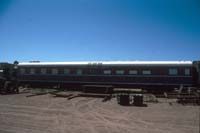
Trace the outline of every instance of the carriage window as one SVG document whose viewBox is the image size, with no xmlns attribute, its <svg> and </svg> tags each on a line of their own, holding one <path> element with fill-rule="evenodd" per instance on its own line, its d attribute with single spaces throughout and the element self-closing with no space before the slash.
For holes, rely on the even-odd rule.
<svg viewBox="0 0 200 133">
<path fill-rule="evenodd" d="M 64 74 L 70 74 L 70 70 L 68 69 L 64 69 Z"/>
<path fill-rule="evenodd" d="M 174 68 L 173 69 L 169 69 L 169 75 L 177 75 L 178 74 L 178 70 Z"/>
<path fill-rule="evenodd" d="M 143 70 L 142 73 L 144 75 L 150 75 L 151 73 L 151 71 L 149 70 Z"/>
<path fill-rule="evenodd" d="M 124 70 L 117 70 L 116 73 L 117 74 L 121 75 L 124 74 Z"/>
<path fill-rule="evenodd" d="M 35 69 L 33 68 L 30 69 L 30 74 L 35 74 Z"/>
<path fill-rule="evenodd" d="M 58 69 L 54 68 L 52 70 L 52 74 L 58 74 Z"/>
<path fill-rule="evenodd" d="M 130 69 L 129 74 L 133 75 L 137 75 L 138 73 L 138 71 L 136 70 L 131 70 Z"/>
<path fill-rule="evenodd" d="M 20 71 L 21 74 L 25 74 L 25 69 L 23 68 L 21 68 Z"/>
<path fill-rule="evenodd" d="M 107 75 L 111 74 L 111 70 L 104 70 L 104 74 L 108 74 Z"/>
<path fill-rule="evenodd" d="M 47 69 L 43 68 L 41 70 L 41 74 L 46 74 L 47 73 Z"/>
<path fill-rule="evenodd" d="M 185 75 L 190 75 L 190 69 L 185 69 Z"/>
<path fill-rule="evenodd" d="M 79 68 L 76 72 L 77 75 L 82 75 L 82 70 L 80 69 Z"/>
</svg>

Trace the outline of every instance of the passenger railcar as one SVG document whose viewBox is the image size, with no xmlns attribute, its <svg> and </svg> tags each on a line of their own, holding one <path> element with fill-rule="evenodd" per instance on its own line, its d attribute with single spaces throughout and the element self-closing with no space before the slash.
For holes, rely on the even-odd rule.
<svg viewBox="0 0 200 133">
<path fill-rule="evenodd" d="M 150 89 L 153 88 L 160 88 L 171 89 L 175 87 L 184 86 L 193 86 L 199 82 L 198 77 L 200 77 L 197 73 L 199 70 L 199 62 L 183 61 L 148 61 L 150 62 L 142 61 L 133 61 L 129 62 L 125 61 L 118 61 L 114 62 L 36 62 L 18 63 L 18 80 L 23 84 L 28 84 L 34 86 L 57 86 L 61 87 L 70 86 L 78 86 L 90 84 L 107 85 L 112 85 L 115 87 L 125 87 Z"/>
<path fill-rule="evenodd" d="M 193 64 L 193 74 L 194 86 L 196 86 L 200 87 L 200 61 L 194 61 Z"/>
</svg>

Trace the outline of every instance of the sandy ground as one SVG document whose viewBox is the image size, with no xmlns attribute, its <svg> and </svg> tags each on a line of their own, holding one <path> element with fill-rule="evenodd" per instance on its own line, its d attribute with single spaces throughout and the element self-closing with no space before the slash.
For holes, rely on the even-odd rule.
<svg viewBox="0 0 200 133">
<path fill-rule="evenodd" d="M 199 133 L 199 106 L 185 106 L 174 103 L 171 105 L 164 100 L 159 98 L 160 103 L 147 103 L 148 107 L 137 107 L 131 106 L 127 107 L 118 105 L 114 97 L 111 101 L 103 102 L 101 98 L 89 98 L 81 97 L 68 100 L 65 98 L 56 98 L 51 95 L 44 95 L 32 97 L 26 97 L 27 94 L 20 94 L 16 95 L 0 95 L 0 133 Z"/>
</svg>

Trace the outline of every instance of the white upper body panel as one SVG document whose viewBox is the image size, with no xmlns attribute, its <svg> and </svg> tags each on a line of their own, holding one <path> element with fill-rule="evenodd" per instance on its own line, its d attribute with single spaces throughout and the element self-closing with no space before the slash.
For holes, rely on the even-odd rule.
<svg viewBox="0 0 200 133">
<path fill-rule="evenodd" d="M 192 66 L 192 61 L 94 61 L 90 62 L 25 62 L 19 63 L 19 66 L 65 66 L 76 65 L 74 66 L 80 65 L 84 65 L 82 66 L 89 65 L 98 65 L 115 66 L 129 66 L 127 65 L 133 66 L 137 65 L 138 66 Z"/>
</svg>

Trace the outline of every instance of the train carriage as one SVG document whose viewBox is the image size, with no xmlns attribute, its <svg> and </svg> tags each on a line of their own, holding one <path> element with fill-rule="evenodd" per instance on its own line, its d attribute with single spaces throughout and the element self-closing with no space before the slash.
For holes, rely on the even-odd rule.
<svg viewBox="0 0 200 133">
<path fill-rule="evenodd" d="M 145 88 L 164 88 L 171 89 L 175 87 L 184 86 L 193 86 L 195 83 L 194 75 L 196 70 L 192 61 L 188 61 L 130 61 L 117 61 L 113 62 L 36 62 L 18 63 L 18 78 L 21 83 L 26 84 L 44 86 L 57 86 L 64 87 L 70 85 L 75 86 L 79 86 L 88 84 L 109 85 L 113 85 L 114 87 L 118 87 Z"/>
</svg>

